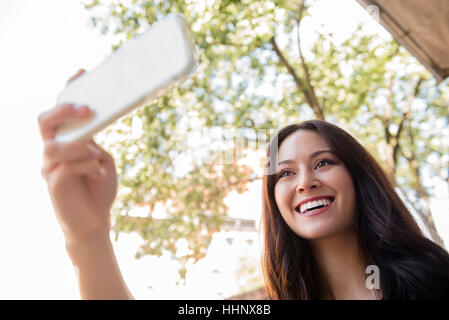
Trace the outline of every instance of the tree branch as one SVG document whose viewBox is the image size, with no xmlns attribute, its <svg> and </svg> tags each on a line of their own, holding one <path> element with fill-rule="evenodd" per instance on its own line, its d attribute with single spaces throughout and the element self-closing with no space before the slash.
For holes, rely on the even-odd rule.
<svg viewBox="0 0 449 320">
<path fill-rule="evenodd" d="M 273 49 L 279 58 L 281 62 L 287 69 L 288 73 L 292 76 L 297 87 L 299 91 L 303 93 L 306 101 L 312 109 L 316 117 L 321 120 L 324 120 L 324 115 L 319 107 L 314 101 L 303 79 L 299 78 L 294 69 L 286 59 L 278 47 L 274 35 L 270 40 Z"/>
<path fill-rule="evenodd" d="M 303 15 L 305 7 L 304 1 L 302 1 L 300 9 L 299 16 L 297 20 L 297 32 L 298 46 L 301 63 L 303 69 L 306 77 L 306 82 L 308 90 L 310 94 L 310 97 L 312 101 L 312 105 L 317 107 L 311 107 L 314 109 L 315 113 L 319 119 L 324 120 L 324 117 L 322 109 L 315 94 L 315 90 L 311 82 L 311 79 L 308 67 L 306 63 L 301 49 L 300 34 L 300 25 Z"/>
<path fill-rule="evenodd" d="M 393 106 L 394 102 L 392 86 L 393 80 L 394 75 L 391 75 L 389 79 L 387 89 L 388 91 L 387 102 L 384 119 L 384 127 L 385 137 L 387 144 L 390 144 L 391 136 L 390 130 L 389 129 L 392 118 Z"/>
<path fill-rule="evenodd" d="M 398 130 L 395 136 L 396 145 L 394 146 L 393 155 L 393 161 L 395 168 L 396 166 L 398 153 L 400 146 L 399 140 L 406 120 L 410 119 L 411 115 L 411 105 L 416 97 L 419 95 L 421 85 L 424 80 L 421 76 L 415 86 L 412 95 L 408 97 L 408 104 L 402 115 L 402 118 L 398 128 Z"/>
</svg>

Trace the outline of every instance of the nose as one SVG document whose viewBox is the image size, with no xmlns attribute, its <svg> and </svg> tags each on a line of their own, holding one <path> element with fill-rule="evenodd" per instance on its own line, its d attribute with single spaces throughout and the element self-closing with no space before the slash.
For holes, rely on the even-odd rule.
<svg viewBox="0 0 449 320">
<path fill-rule="evenodd" d="M 308 173 L 304 173 L 306 174 L 298 175 L 298 182 L 296 188 L 296 192 L 298 193 L 302 193 L 305 191 L 311 191 L 311 190 L 319 188 L 321 185 L 320 181 L 312 174 Z"/>
</svg>

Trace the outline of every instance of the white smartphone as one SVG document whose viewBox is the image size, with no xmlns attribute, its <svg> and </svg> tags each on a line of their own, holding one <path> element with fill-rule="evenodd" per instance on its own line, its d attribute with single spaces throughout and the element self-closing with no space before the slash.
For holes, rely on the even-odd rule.
<svg viewBox="0 0 449 320">
<path fill-rule="evenodd" d="M 79 120 L 71 120 L 64 123 L 57 129 L 55 140 L 59 142 L 72 142 L 88 138 L 130 111 L 162 95 L 169 89 L 190 75 L 196 67 L 196 51 L 188 25 L 183 17 L 177 14 L 170 14 L 163 19 L 153 24 L 148 30 L 131 40 L 111 54 L 107 59 L 95 68 L 69 83 L 57 97 L 57 104 L 66 103 L 71 103 L 79 105 L 87 105 L 93 110 L 93 115 L 87 119 Z"/>
</svg>

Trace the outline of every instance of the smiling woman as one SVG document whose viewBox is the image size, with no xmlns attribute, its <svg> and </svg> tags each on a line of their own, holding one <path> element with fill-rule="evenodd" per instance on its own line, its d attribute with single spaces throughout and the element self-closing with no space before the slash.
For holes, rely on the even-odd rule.
<svg viewBox="0 0 449 320">
<path fill-rule="evenodd" d="M 442 248 L 425 237 L 381 168 L 370 154 L 347 132 L 325 121 L 313 120 L 284 127 L 270 143 L 267 166 L 271 167 L 275 164 L 276 169 L 263 176 L 263 217 L 264 247 L 263 264 L 267 293 L 271 299 L 428 299 L 449 297 L 449 254 Z M 366 270 L 374 270 L 378 270 L 376 285 L 370 286 L 366 277 Z"/>
</svg>

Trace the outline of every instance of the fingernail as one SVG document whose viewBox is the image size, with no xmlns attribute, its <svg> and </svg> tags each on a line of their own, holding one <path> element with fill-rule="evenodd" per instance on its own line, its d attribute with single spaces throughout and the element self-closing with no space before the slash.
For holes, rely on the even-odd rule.
<svg viewBox="0 0 449 320">
<path fill-rule="evenodd" d="M 74 109 L 77 113 L 81 114 L 87 111 L 88 109 L 89 111 L 89 107 L 87 105 L 75 104 L 74 105 Z"/>
<path fill-rule="evenodd" d="M 105 169 L 102 167 L 101 166 L 98 170 L 98 172 L 101 177 L 105 177 L 107 173 Z"/>
<path fill-rule="evenodd" d="M 88 143 L 87 146 L 87 147 L 92 153 L 95 157 L 101 156 L 99 155 L 101 154 L 99 149 L 92 145 L 93 144 Z"/>
</svg>

